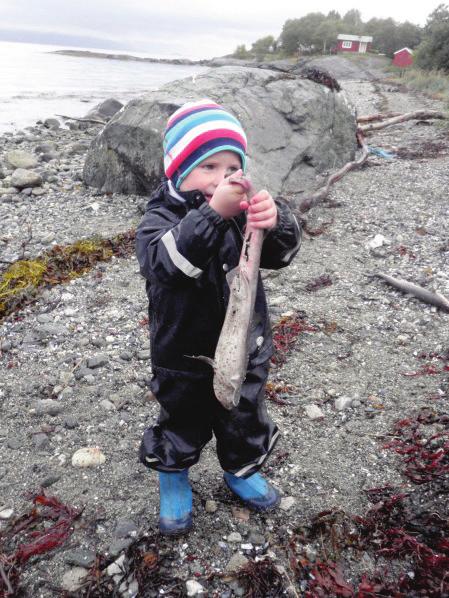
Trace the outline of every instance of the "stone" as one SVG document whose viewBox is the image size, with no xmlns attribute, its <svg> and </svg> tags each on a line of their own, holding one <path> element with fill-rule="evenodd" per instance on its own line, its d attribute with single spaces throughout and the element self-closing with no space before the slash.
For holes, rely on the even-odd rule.
<svg viewBox="0 0 449 598">
<path fill-rule="evenodd" d="M 86 114 L 86 118 L 104 120 L 108 120 L 123 108 L 123 104 L 114 98 L 108 98 L 97 105 L 93 108 Z"/>
<path fill-rule="evenodd" d="M 35 449 L 40 450 L 44 450 L 48 448 L 50 443 L 49 439 L 47 435 L 43 433 L 39 433 L 33 436 L 33 445 Z"/>
<path fill-rule="evenodd" d="M 129 536 L 136 537 L 138 530 L 138 528 L 134 521 L 130 519 L 121 519 L 117 521 L 116 526 L 114 532 L 114 536 L 117 538 L 124 538 Z"/>
<path fill-rule="evenodd" d="M 201 75 L 172 82 L 131 101 L 105 126 L 93 141 L 86 156 L 83 172 L 84 183 L 106 192 L 144 195 L 158 185 L 162 174 L 162 136 L 168 117 L 185 102 L 204 97 L 217 101 L 239 118 L 245 130 L 251 132 L 250 155 L 252 180 L 256 188 L 268 188 L 273 195 L 286 195 L 296 199 L 301 194 L 316 190 L 324 182 L 327 171 L 335 170 L 354 158 L 356 149 L 356 123 L 354 110 L 349 105 L 343 93 L 333 92 L 323 85 L 301 77 L 290 78 L 275 70 L 233 66 L 224 66 L 212 69 Z"/>
<path fill-rule="evenodd" d="M 16 437 L 10 437 L 12 438 L 8 438 L 7 443 L 8 448 L 9 448 L 12 450 L 17 450 L 22 447 L 22 443 L 20 439 Z"/>
<path fill-rule="evenodd" d="M 186 583 L 186 588 L 188 597 L 189 596 L 195 596 L 203 594 L 205 591 L 204 587 L 198 582 L 195 580 L 188 580 Z"/>
<path fill-rule="evenodd" d="M 108 547 L 108 551 L 111 556 L 117 556 L 120 554 L 130 546 L 134 540 L 131 538 L 121 538 L 112 541 Z"/>
<path fill-rule="evenodd" d="M 80 425 L 78 420 L 75 416 L 71 415 L 68 415 L 64 420 L 63 424 L 65 428 L 70 429 L 70 430 L 74 429 Z"/>
<path fill-rule="evenodd" d="M 101 367 L 105 365 L 109 362 L 109 359 L 107 355 L 105 355 L 101 354 L 90 358 L 87 361 L 87 366 L 89 369 L 93 369 Z"/>
<path fill-rule="evenodd" d="M 283 497 L 281 500 L 280 505 L 280 509 L 287 511 L 291 509 L 294 505 L 296 501 L 294 497 L 288 496 L 290 497 Z"/>
<path fill-rule="evenodd" d="M 60 128 L 61 124 L 59 120 L 55 118 L 48 118 L 44 120 L 44 127 L 55 130 Z"/>
<path fill-rule="evenodd" d="M 11 185 L 19 189 L 23 189 L 29 187 L 38 187 L 42 185 L 42 178 L 39 174 L 34 171 L 28 170 L 21 168 L 17 168 L 13 173 L 11 177 Z"/>
<path fill-rule="evenodd" d="M 260 546 L 265 544 L 266 540 L 264 536 L 259 532 L 255 530 L 253 530 L 249 533 L 248 538 L 248 542 Z"/>
<path fill-rule="evenodd" d="M 205 511 L 209 513 L 215 513 L 217 510 L 218 509 L 216 501 L 212 500 L 207 500 L 205 504 Z"/>
<path fill-rule="evenodd" d="M 137 352 L 137 358 L 140 360 L 149 360 L 151 357 L 151 350 L 143 350 Z"/>
<path fill-rule="evenodd" d="M 100 402 L 100 406 L 107 411 L 114 411 L 116 408 L 114 404 L 110 401 L 108 399 L 104 399 Z"/>
<path fill-rule="evenodd" d="M 59 401 L 51 399 L 41 399 L 36 402 L 34 406 L 35 411 L 36 415 L 47 415 L 56 416 L 60 414 L 63 409 L 63 405 Z"/>
<path fill-rule="evenodd" d="M 84 568 L 80 567 L 74 567 L 64 573 L 61 584 L 63 589 L 69 592 L 75 592 L 79 590 L 85 578 L 88 574 L 88 570 Z"/>
<path fill-rule="evenodd" d="M 245 556 L 238 552 L 236 552 L 231 558 L 227 564 L 225 568 L 226 573 L 227 572 L 233 572 L 245 566 L 248 562 L 248 560 Z"/>
<path fill-rule="evenodd" d="M 50 474 L 41 481 L 41 485 L 43 488 L 47 488 L 51 486 L 57 482 L 61 479 L 61 476 L 57 474 Z"/>
<path fill-rule="evenodd" d="M 68 551 L 64 556 L 64 559 L 67 564 L 81 567 L 90 568 L 95 562 L 96 558 L 96 554 L 94 551 L 87 549 L 79 548 Z"/>
<path fill-rule="evenodd" d="M 335 400 L 334 404 L 335 408 L 337 411 L 341 411 L 345 410 L 351 406 L 353 402 L 353 397 L 346 396 L 342 396 Z"/>
<path fill-rule="evenodd" d="M 77 450 L 72 456 L 72 466 L 77 467 L 83 468 L 88 467 L 96 467 L 104 463 L 106 459 L 105 455 L 101 451 L 98 447 L 85 447 Z"/>
<path fill-rule="evenodd" d="M 0 519 L 5 520 L 11 518 L 14 512 L 15 511 L 11 508 L 2 508 L 4 509 L 0 510 Z"/>
<path fill-rule="evenodd" d="M 22 150 L 13 150 L 6 153 L 5 158 L 6 162 L 12 167 L 16 169 L 30 169 L 34 168 L 38 165 L 38 161 L 34 155 L 26 151 Z"/>
<path fill-rule="evenodd" d="M 306 415 L 312 420 L 315 420 L 324 418 L 324 414 L 320 408 L 316 405 L 312 404 L 305 406 Z"/>
<path fill-rule="evenodd" d="M 236 532 L 232 532 L 227 536 L 226 540 L 231 543 L 238 543 L 242 542 L 242 537 L 240 533 Z"/>
</svg>

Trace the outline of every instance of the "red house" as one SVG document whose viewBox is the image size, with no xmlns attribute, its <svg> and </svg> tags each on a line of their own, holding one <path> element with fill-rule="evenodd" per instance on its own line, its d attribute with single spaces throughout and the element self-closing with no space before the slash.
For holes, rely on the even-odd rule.
<svg viewBox="0 0 449 598">
<path fill-rule="evenodd" d="M 413 51 L 406 47 L 394 52 L 394 56 L 392 64 L 401 68 L 404 68 L 413 65 Z"/>
<path fill-rule="evenodd" d="M 361 36 L 345 34 L 339 34 L 337 38 L 337 45 L 336 52 L 343 52 L 366 53 L 370 49 L 373 38 L 370 36 Z"/>
</svg>

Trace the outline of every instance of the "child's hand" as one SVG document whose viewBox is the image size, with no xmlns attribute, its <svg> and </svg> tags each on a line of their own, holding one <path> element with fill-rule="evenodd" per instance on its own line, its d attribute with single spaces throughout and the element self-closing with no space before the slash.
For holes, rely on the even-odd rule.
<svg viewBox="0 0 449 598">
<path fill-rule="evenodd" d="M 229 219 L 237 215 L 248 207 L 248 199 L 245 188 L 244 186 L 232 181 L 240 176 L 244 173 L 240 170 L 222 180 L 216 188 L 208 205 L 223 217 L 225 219 Z"/>
<path fill-rule="evenodd" d="M 269 230 L 274 228 L 277 224 L 277 207 L 271 195 L 266 190 L 262 190 L 252 197 L 250 202 L 244 209 L 247 207 L 247 223 L 256 228 Z"/>
</svg>

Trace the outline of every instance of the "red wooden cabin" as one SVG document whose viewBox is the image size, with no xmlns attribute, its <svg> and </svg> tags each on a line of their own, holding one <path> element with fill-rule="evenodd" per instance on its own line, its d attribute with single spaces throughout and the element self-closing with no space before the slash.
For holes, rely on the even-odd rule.
<svg viewBox="0 0 449 598">
<path fill-rule="evenodd" d="M 406 47 L 394 52 L 393 65 L 403 68 L 413 65 L 413 51 Z"/>
<path fill-rule="evenodd" d="M 346 52 L 365 53 L 370 50 L 373 39 L 371 36 L 361 36 L 345 34 L 339 34 L 337 38 L 337 45 L 336 52 Z"/>
</svg>

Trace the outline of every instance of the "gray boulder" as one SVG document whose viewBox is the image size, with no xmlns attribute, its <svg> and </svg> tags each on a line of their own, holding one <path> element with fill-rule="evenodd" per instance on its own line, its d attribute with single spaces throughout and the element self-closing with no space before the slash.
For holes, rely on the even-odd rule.
<svg viewBox="0 0 449 598">
<path fill-rule="evenodd" d="M 303 193 L 313 191 L 321 185 L 328 171 L 333 170 L 354 158 L 356 147 L 356 125 L 354 112 L 343 94 L 332 91 L 323 85 L 288 74 L 267 69 L 227 66 L 213 69 L 202 75 L 170 83 L 131 101 L 116 115 L 93 141 L 87 154 L 83 174 L 85 183 L 106 192 L 115 192 L 145 194 L 154 189 L 163 175 L 162 136 L 168 116 L 186 101 L 209 97 L 223 105 L 239 118 L 247 134 L 249 172 L 257 188 L 268 188 L 273 195 L 281 194 L 293 199 L 300 198 Z"/>
<path fill-rule="evenodd" d="M 123 104 L 114 98 L 110 98 L 105 100 L 97 105 L 87 113 L 86 118 L 97 119 L 105 120 L 106 121 L 111 119 L 123 106 Z"/>
<path fill-rule="evenodd" d="M 7 152 L 5 157 L 7 162 L 11 167 L 15 168 L 28 169 L 37 167 L 38 162 L 35 156 L 27 151 L 21 150 L 12 150 Z"/>
<path fill-rule="evenodd" d="M 11 185 L 19 189 L 35 187 L 42 185 L 42 177 L 36 172 L 21 168 L 17 168 L 13 173 L 11 177 Z"/>
</svg>

